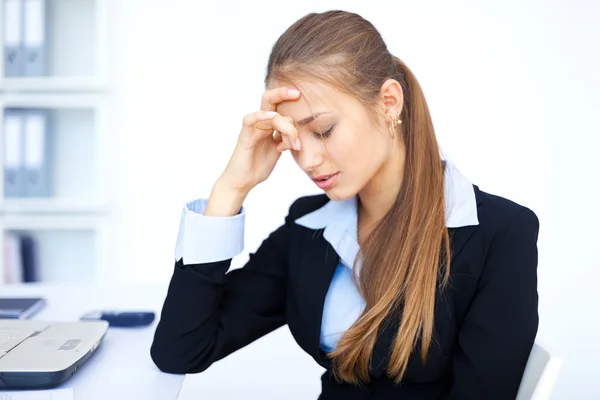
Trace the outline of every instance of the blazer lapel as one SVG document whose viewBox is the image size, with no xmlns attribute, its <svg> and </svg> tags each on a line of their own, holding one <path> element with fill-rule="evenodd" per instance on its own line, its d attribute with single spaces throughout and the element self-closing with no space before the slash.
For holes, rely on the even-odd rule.
<svg viewBox="0 0 600 400">
<path fill-rule="evenodd" d="M 321 326 L 325 299 L 336 268 L 340 260 L 339 256 L 329 242 L 323 238 L 323 229 L 315 230 L 307 229 L 302 249 L 306 249 L 301 256 L 299 267 L 301 271 L 297 274 L 303 282 L 298 282 L 301 287 L 309 288 L 306 292 L 306 298 L 302 300 L 308 309 L 307 338 L 307 347 L 315 360 L 323 367 L 329 368 L 330 361 L 320 347 Z"/>
<path fill-rule="evenodd" d="M 454 228 L 449 229 L 451 249 L 451 262 L 453 262 L 473 233 L 477 230 L 478 226 L 464 226 L 466 227 Z M 478 209 L 484 199 L 483 198 L 479 189 L 478 185 L 473 185 Z"/>
</svg>

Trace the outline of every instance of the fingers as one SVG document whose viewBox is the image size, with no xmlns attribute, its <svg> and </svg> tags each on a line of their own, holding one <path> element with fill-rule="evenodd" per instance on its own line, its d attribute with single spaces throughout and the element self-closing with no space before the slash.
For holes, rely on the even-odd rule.
<svg viewBox="0 0 600 400">
<path fill-rule="evenodd" d="M 280 153 L 286 150 L 295 150 L 294 146 L 292 145 L 292 141 L 290 140 L 288 135 L 282 135 L 280 131 L 276 131 L 273 135 L 273 139 L 277 145 L 277 149 Z"/>
<path fill-rule="evenodd" d="M 261 103 L 261 110 L 270 111 L 275 111 L 278 104 L 285 101 L 295 100 L 299 98 L 301 92 L 298 90 L 285 87 L 280 87 L 271 89 L 264 92 Z"/>
<path fill-rule="evenodd" d="M 272 127 L 267 123 L 256 124 L 256 129 L 276 129 L 273 139 L 278 143 L 278 150 L 283 151 L 287 149 L 292 149 L 300 151 L 301 145 L 297 130 L 294 125 L 292 118 L 278 115 L 272 119 Z M 286 87 L 278 87 L 264 92 L 261 103 L 261 110 L 268 111 L 276 111 L 277 105 L 285 101 L 290 101 L 297 100 L 301 94 L 300 90 Z"/>
<path fill-rule="evenodd" d="M 278 144 L 276 148 L 278 152 L 284 152 L 284 151 L 289 149 L 289 147 L 284 143 L 282 142 Z"/>
<path fill-rule="evenodd" d="M 243 126 L 247 128 L 251 128 L 260 121 L 264 121 L 272 119 L 279 114 L 274 111 L 258 111 L 244 116 L 243 121 Z"/>
<path fill-rule="evenodd" d="M 282 143 L 285 144 L 285 149 L 291 149 L 295 150 L 300 151 L 300 142 L 298 138 L 298 132 L 295 126 L 291 117 L 285 117 L 278 115 L 271 120 L 275 129 L 276 129 L 278 133 Z M 274 138 L 277 140 L 277 137 Z"/>
<path fill-rule="evenodd" d="M 300 142 L 298 138 L 298 132 L 291 117 L 285 117 L 275 112 L 263 111 L 259 111 L 244 116 L 244 128 L 252 128 L 252 136 L 257 138 L 255 140 L 261 140 L 268 136 L 272 136 L 272 139 L 283 144 L 286 149 L 300 150 Z M 275 129 L 275 135 L 272 134 Z"/>
</svg>

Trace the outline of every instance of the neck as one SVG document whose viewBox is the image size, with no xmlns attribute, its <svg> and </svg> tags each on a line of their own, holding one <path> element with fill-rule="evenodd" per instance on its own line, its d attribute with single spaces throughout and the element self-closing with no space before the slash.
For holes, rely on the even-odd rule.
<svg viewBox="0 0 600 400">
<path fill-rule="evenodd" d="M 402 178 L 404 169 L 406 152 L 404 144 L 400 140 L 396 140 L 388 158 L 379 170 L 369 182 L 358 194 L 359 203 L 358 206 L 358 214 L 359 224 L 366 227 L 367 229 L 378 221 L 386 214 L 393 204 L 397 197 L 402 183 Z"/>
</svg>

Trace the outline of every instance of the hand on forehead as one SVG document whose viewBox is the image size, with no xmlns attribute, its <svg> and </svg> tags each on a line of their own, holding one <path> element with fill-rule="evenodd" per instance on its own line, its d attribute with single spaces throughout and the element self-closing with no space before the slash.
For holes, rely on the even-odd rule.
<svg viewBox="0 0 600 400">
<path fill-rule="evenodd" d="M 293 119 L 295 123 L 303 122 L 309 123 L 308 119 L 322 113 L 332 111 L 332 107 L 336 102 L 336 94 L 333 89 L 322 83 L 306 82 L 302 82 L 298 86 L 282 83 L 279 85 L 292 89 L 301 90 L 301 95 L 297 100 L 285 101 L 277 105 L 276 111 L 282 115 Z M 271 85 L 273 88 L 278 86 Z"/>
</svg>

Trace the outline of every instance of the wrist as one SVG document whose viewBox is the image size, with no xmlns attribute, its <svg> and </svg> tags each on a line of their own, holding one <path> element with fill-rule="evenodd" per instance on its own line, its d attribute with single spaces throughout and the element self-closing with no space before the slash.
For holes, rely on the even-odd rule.
<svg viewBox="0 0 600 400">
<path fill-rule="evenodd" d="M 234 216 L 238 214 L 248 193 L 246 190 L 235 188 L 221 181 L 217 181 L 213 187 L 204 214 L 206 216 Z"/>
</svg>

